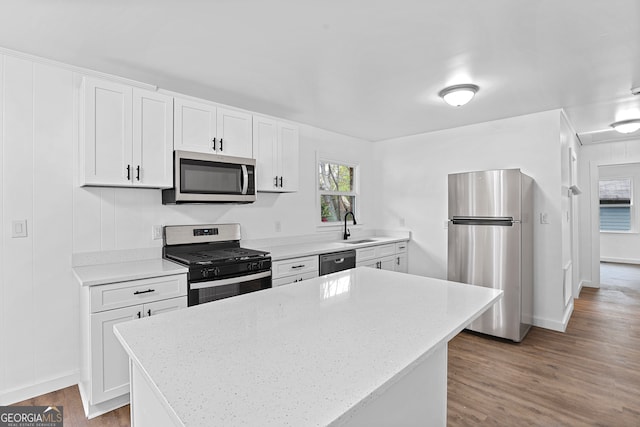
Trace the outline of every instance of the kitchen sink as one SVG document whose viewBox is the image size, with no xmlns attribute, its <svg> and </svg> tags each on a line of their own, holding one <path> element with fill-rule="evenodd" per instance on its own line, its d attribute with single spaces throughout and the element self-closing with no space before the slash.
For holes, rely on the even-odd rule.
<svg viewBox="0 0 640 427">
<path fill-rule="evenodd" d="M 361 240 L 349 241 L 344 241 L 341 243 L 352 244 L 356 244 L 367 243 L 376 242 L 376 240 L 370 239 L 365 239 Z"/>
</svg>

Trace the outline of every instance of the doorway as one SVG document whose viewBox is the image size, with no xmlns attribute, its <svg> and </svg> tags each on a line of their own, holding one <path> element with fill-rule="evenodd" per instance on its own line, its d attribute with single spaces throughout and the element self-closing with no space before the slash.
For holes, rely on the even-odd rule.
<svg viewBox="0 0 640 427">
<path fill-rule="evenodd" d="M 592 227 L 594 234 L 592 241 L 594 245 L 593 257 L 592 261 L 597 270 L 597 281 L 593 284 L 611 286 L 619 286 L 622 282 L 631 283 L 640 283 L 640 209 L 636 206 L 640 201 L 640 163 L 621 163 L 615 164 L 598 165 L 595 178 L 592 182 L 592 209 Z"/>
</svg>

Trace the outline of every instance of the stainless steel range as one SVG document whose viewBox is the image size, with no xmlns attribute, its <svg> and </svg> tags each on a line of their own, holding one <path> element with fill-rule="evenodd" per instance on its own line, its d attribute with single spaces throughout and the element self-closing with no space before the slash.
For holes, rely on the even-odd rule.
<svg viewBox="0 0 640 427">
<path fill-rule="evenodd" d="M 271 258 L 267 252 L 240 247 L 240 224 L 207 224 L 203 225 L 169 226 L 164 227 L 164 237 L 163 258 L 188 266 L 188 305 L 192 306 L 271 287 Z"/>
</svg>

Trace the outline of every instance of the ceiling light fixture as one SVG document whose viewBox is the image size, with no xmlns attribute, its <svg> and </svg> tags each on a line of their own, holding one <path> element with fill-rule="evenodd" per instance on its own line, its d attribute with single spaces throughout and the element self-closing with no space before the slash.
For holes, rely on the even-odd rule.
<svg viewBox="0 0 640 427">
<path fill-rule="evenodd" d="M 640 119 L 632 119 L 628 120 L 624 120 L 613 123 L 610 126 L 615 130 L 620 133 L 629 134 L 638 131 L 640 128 Z"/>
<path fill-rule="evenodd" d="M 479 86 L 472 84 L 461 84 L 447 87 L 441 90 L 438 95 L 443 98 L 446 103 L 452 106 L 461 106 L 467 104 L 474 96 L 479 89 Z"/>
</svg>

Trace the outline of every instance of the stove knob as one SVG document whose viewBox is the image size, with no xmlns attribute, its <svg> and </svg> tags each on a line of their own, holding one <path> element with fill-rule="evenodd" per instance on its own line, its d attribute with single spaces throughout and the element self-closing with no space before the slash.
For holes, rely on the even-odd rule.
<svg viewBox="0 0 640 427">
<path fill-rule="evenodd" d="M 248 271 L 252 271 L 253 269 L 253 264 L 251 263 L 247 263 L 247 269 Z"/>
<path fill-rule="evenodd" d="M 202 276 L 203 278 L 207 278 L 209 275 L 209 271 L 207 269 L 203 269 L 202 272 Z"/>
<path fill-rule="evenodd" d="M 215 267 L 211 270 L 213 270 L 213 274 L 214 276 L 218 276 L 220 271 L 218 267 Z"/>
</svg>

